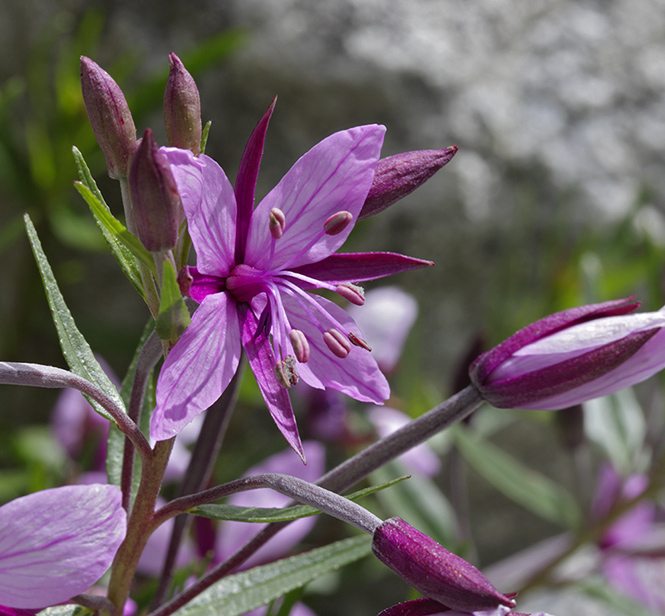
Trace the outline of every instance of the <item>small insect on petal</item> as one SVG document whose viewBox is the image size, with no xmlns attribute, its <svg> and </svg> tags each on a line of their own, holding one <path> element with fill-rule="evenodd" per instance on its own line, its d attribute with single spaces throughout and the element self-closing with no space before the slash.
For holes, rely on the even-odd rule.
<svg viewBox="0 0 665 616">
<path fill-rule="evenodd" d="M 339 284 L 336 288 L 336 291 L 343 297 L 353 304 L 359 306 L 364 305 L 365 299 L 363 287 L 347 282 Z"/>
<path fill-rule="evenodd" d="M 358 347 L 362 348 L 368 351 L 372 350 L 371 348 L 365 340 L 357 336 L 350 332 L 348 336 L 350 342 L 354 345 Z"/>
<path fill-rule="evenodd" d="M 273 239 L 277 239 L 281 238 L 285 229 L 286 223 L 285 215 L 281 209 L 277 208 L 272 208 L 270 212 L 269 221 L 269 226 L 271 235 Z"/>
<path fill-rule="evenodd" d="M 284 388 L 288 389 L 299 382 L 299 376 L 297 373 L 295 366 L 295 358 L 289 354 L 285 359 L 275 365 L 274 369 L 276 378 L 279 384 Z"/>
<path fill-rule="evenodd" d="M 349 340 L 338 330 L 334 328 L 331 328 L 323 334 L 324 341 L 333 354 L 342 359 L 346 358 L 349 354 L 351 350 L 351 345 Z"/>
<path fill-rule="evenodd" d="M 334 214 L 327 219 L 324 224 L 324 230 L 327 235 L 337 235 L 343 231 L 353 219 L 353 215 L 347 211 L 341 211 Z"/>
<path fill-rule="evenodd" d="M 293 328 L 290 332 L 290 338 L 295 354 L 297 360 L 301 363 L 306 363 L 310 357 L 310 346 L 305 335 L 302 331 Z"/>
</svg>

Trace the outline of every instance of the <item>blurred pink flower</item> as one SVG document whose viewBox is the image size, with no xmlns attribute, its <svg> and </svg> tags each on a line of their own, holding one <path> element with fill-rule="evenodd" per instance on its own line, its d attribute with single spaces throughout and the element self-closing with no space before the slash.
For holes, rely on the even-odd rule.
<svg viewBox="0 0 665 616">
<path fill-rule="evenodd" d="M 358 306 L 350 305 L 346 308 L 360 328 L 372 350 L 372 354 L 384 373 L 389 373 L 394 370 L 402 353 L 404 345 L 418 314 L 418 305 L 416 299 L 410 294 L 395 286 L 386 286 L 369 290 L 365 294 L 365 302 L 362 309 Z"/>
</svg>

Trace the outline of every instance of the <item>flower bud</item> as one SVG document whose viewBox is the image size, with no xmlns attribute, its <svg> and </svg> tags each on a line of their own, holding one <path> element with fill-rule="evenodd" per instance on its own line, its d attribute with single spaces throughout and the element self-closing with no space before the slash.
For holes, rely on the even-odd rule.
<svg viewBox="0 0 665 616">
<path fill-rule="evenodd" d="M 196 83 L 175 53 L 169 54 L 170 72 L 165 91 L 164 100 L 164 119 L 168 146 L 189 149 L 196 157 L 200 152 L 202 129 L 200 98 Z"/>
<path fill-rule="evenodd" d="M 408 152 L 381 159 L 376 165 L 373 182 L 357 220 L 360 220 L 379 213 L 409 194 L 429 179 L 450 161 L 458 150 L 457 145 L 441 150 L 428 150 Z"/>
<path fill-rule="evenodd" d="M 463 612 L 471 612 L 496 608 L 500 606 L 514 607 L 514 601 L 502 594 L 471 564 L 447 550 L 429 537 L 398 518 L 390 518 L 378 526 L 373 535 L 372 550 L 375 556 L 411 585 L 427 597 L 434 600 L 451 609 Z"/>
<path fill-rule="evenodd" d="M 83 98 L 95 137 L 106 158 L 109 176 L 115 179 L 127 178 L 129 160 L 133 146 L 136 140 L 136 131 L 133 119 L 123 93 L 115 81 L 105 71 L 89 58 L 82 56 L 81 61 L 81 81 Z"/>
<path fill-rule="evenodd" d="M 546 410 L 557 410 L 575 405 L 600 396 L 607 395 L 642 381 L 665 367 L 665 310 L 653 313 L 631 314 L 640 304 L 629 298 L 615 301 L 569 309 L 546 317 L 521 330 L 493 349 L 477 358 L 470 367 L 470 377 L 473 384 L 487 402 L 498 408 L 522 408 Z"/>
<path fill-rule="evenodd" d="M 150 129 L 146 129 L 141 143 L 133 157 L 129 175 L 130 195 L 137 233 L 140 240 L 148 251 L 157 252 L 173 248 L 177 241 L 179 214 L 182 206 L 176 183 L 167 159 L 157 146 Z"/>
</svg>

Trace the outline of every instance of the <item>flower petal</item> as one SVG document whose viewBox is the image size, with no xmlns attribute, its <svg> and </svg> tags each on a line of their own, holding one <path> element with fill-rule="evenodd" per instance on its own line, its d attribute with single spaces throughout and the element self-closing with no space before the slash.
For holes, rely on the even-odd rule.
<svg viewBox="0 0 665 616">
<path fill-rule="evenodd" d="M 398 273 L 433 265 L 433 262 L 388 252 L 374 252 L 370 253 L 350 253 L 334 254 L 318 262 L 292 268 L 295 272 L 333 284 L 344 282 L 361 282 L 381 278 Z"/>
<path fill-rule="evenodd" d="M 569 407 L 594 398 L 614 393 L 643 381 L 665 368 L 665 329 L 662 329 L 654 335 L 633 355 L 617 367 L 601 376 L 569 391 L 543 399 L 524 408 L 539 410 L 555 410 Z"/>
<path fill-rule="evenodd" d="M 0 508 L 0 603 L 7 606 L 32 609 L 47 607 L 59 603 L 85 591 L 100 578 L 110 565 L 126 531 L 126 515 L 121 506 L 121 492 L 113 485 L 89 485 L 85 486 L 69 486 L 42 491 L 14 500 Z"/>
<path fill-rule="evenodd" d="M 349 211 L 355 221 L 373 181 L 374 169 L 379 158 L 385 127 L 377 125 L 368 125 L 354 128 L 336 133 L 320 142 L 299 159 L 276 186 L 261 202 L 254 211 L 250 224 L 247 242 L 245 263 L 260 269 L 277 269 L 287 264 L 323 232 L 324 222 L 332 215 L 340 211 Z M 353 226 L 349 224 L 347 228 L 337 235 L 325 235 L 296 259 L 295 265 L 319 261 L 336 251 L 345 241 Z M 269 216 L 272 208 L 277 208 L 285 214 L 286 226 L 283 236 L 279 240 L 273 240 L 269 228 Z M 271 260 L 269 246 L 275 241 L 275 254 Z"/>
<path fill-rule="evenodd" d="M 226 277 L 233 266 L 235 250 L 236 204 L 233 188 L 221 167 L 212 159 L 204 155 L 195 158 L 191 151 L 174 148 L 162 148 L 168 159 L 182 200 L 183 207 L 188 223 L 189 232 L 197 255 L 197 268 L 203 274 Z"/>
<path fill-rule="evenodd" d="M 225 292 L 207 296 L 192 317 L 192 321 L 165 361 L 158 379 L 156 393 L 157 404 L 151 420 L 150 436 L 156 440 L 164 440 L 175 436 L 197 415 L 213 404 L 225 390 L 237 369 L 241 353 L 240 328 L 236 304 Z"/>
<path fill-rule="evenodd" d="M 386 379 L 370 352 L 353 345 L 347 358 L 341 359 L 333 355 L 325 343 L 321 331 L 310 319 L 299 303 L 287 296 L 283 296 L 284 305 L 292 327 L 301 330 L 307 338 L 311 351 L 308 363 L 297 363 L 297 370 L 302 379 L 311 386 L 319 389 L 330 388 L 337 390 L 359 401 L 380 404 L 390 396 L 390 389 Z M 359 337 L 363 337 L 356 324 L 346 311 L 328 300 L 312 295 L 311 299 L 316 302 L 345 328 Z"/>
<path fill-rule="evenodd" d="M 275 374 L 275 366 L 277 362 L 268 337 L 263 331 L 257 334 L 258 320 L 252 311 L 247 309 L 243 319 L 242 336 L 242 343 L 247 355 L 250 366 L 254 374 L 265 402 L 276 425 L 289 444 L 305 463 L 304 453 L 299 435 L 295 417 L 287 390 L 278 383 Z"/>
</svg>

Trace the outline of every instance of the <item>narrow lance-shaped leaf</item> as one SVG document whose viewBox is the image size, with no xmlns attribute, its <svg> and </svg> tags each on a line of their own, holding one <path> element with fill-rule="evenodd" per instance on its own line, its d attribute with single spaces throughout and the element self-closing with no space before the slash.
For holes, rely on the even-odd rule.
<svg viewBox="0 0 665 616">
<path fill-rule="evenodd" d="M 271 508 L 245 507 L 221 504 L 222 505 L 203 505 L 193 509 L 188 512 L 203 517 L 221 520 L 254 523 L 279 522 L 291 521 L 321 513 L 318 509 L 304 505 L 300 505 L 284 508 Z M 360 490 L 344 496 L 350 500 L 355 501 L 395 485 L 410 477 L 404 476 L 383 483 Z"/>
<path fill-rule="evenodd" d="M 483 477 L 505 495 L 542 518 L 549 520 L 566 528 L 575 528 L 582 517 L 574 499 L 565 489 L 544 476 L 525 466 L 487 441 L 473 437 L 469 432 L 460 426 L 456 426 L 451 432 L 460 451 L 467 462 Z"/>
<path fill-rule="evenodd" d="M 371 552 L 369 537 L 362 536 L 338 542 L 238 574 L 222 579 L 174 613 L 178 616 L 215 616 L 220 613 L 226 616 L 240 616 L 316 579 L 343 566 L 361 559 Z"/>
<path fill-rule="evenodd" d="M 36 231 L 30 217 L 26 214 L 24 218 L 27 231 L 34 255 L 42 278 L 53 320 L 57 330 L 63 354 L 72 372 L 93 383 L 112 399 L 121 408 L 125 408 L 121 398 L 114 385 L 96 360 L 88 343 L 78 329 L 60 291 L 49 263 L 43 250 Z M 111 417 L 102 406 L 92 399 L 88 398 L 94 409 L 103 416 L 112 421 Z"/>
<path fill-rule="evenodd" d="M 125 228 L 113 216 L 96 184 L 82 155 L 77 148 L 73 147 L 72 149 L 81 184 L 74 183 L 76 188 L 86 201 L 97 224 L 114 257 L 127 277 L 137 290 L 141 296 L 145 296 L 135 256 L 119 236 L 120 228 Z M 89 194 L 84 189 L 88 190 Z"/>
</svg>

